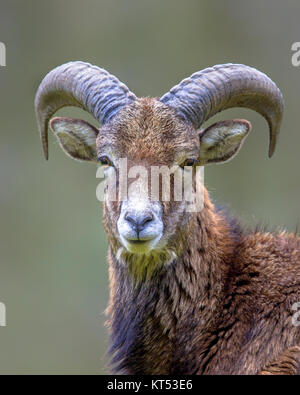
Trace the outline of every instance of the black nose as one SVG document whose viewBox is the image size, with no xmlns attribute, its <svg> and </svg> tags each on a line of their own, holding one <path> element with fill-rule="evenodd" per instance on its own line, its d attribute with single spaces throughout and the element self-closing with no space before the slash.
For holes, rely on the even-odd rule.
<svg viewBox="0 0 300 395">
<path fill-rule="evenodd" d="M 130 213 L 126 213 L 125 218 L 125 220 L 129 222 L 134 229 L 135 229 L 137 233 L 141 232 L 153 219 L 153 214 L 149 212 L 145 213 L 131 212 Z"/>
</svg>

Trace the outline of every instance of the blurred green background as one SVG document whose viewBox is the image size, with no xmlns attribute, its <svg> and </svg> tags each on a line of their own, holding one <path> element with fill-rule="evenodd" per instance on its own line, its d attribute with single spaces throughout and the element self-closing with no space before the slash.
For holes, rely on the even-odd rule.
<svg viewBox="0 0 300 395">
<path fill-rule="evenodd" d="M 207 0 L 80 0 L 0 0 L 0 40 L 7 46 L 7 68 L 0 68 L 0 189 L 1 230 L 0 239 L 0 300 L 7 306 L 7 327 L 0 329 L 0 374 L 103 374 L 109 372 L 105 355 L 108 341 L 104 312 L 108 298 L 108 281 L 106 260 L 107 243 L 101 223 L 101 206 L 95 195 L 97 183 L 95 166 L 77 163 L 67 158 L 51 137 L 49 163 L 43 160 L 33 109 L 34 96 L 41 79 L 55 66 L 71 60 L 84 60 L 105 68 L 125 82 L 137 95 L 159 96 L 193 72 L 218 63 L 235 62 L 251 65 L 267 73 L 280 86 L 285 98 L 286 108 L 281 137 L 274 158 L 267 159 L 268 136 L 266 123 L 259 115 L 247 110 L 230 110 L 212 120 L 236 117 L 249 119 L 253 125 L 253 130 L 238 157 L 228 164 L 206 168 L 206 184 L 216 201 L 226 203 L 244 224 L 252 226 L 257 222 L 269 225 L 270 229 L 279 225 L 293 232 L 299 220 L 299 201 L 300 193 L 299 164 L 300 133 L 299 128 L 300 69 L 291 65 L 291 43 L 300 40 L 300 2 L 288 0 L 221 1 Z M 80 111 L 67 109 L 59 113 L 91 120 L 88 115 Z"/>
</svg>

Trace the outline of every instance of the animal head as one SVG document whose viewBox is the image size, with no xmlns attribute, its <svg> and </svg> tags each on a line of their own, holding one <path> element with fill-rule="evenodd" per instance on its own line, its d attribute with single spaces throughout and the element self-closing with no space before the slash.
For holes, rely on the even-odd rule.
<svg viewBox="0 0 300 395">
<path fill-rule="evenodd" d="M 198 72 L 183 81 L 160 98 L 137 98 L 124 84 L 104 70 L 83 62 L 70 62 L 51 71 L 43 80 L 36 95 L 35 106 L 40 134 L 46 159 L 48 159 L 48 125 L 67 154 L 77 160 L 94 162 L 103 166 L 106 177 L 121 180 L 125 158 L 129 194 L 124 199 L 120 199 L 121 184 L 117 182 L 117 200 L 106 198 L 104 206 L 104 221 L 112 249 L 126 260 L 131 257 L 152 256 L 159 255 L 165 260 L 171 259 L 178 242 L 178 234 L 190 221 L 185 199 L 176 200 L 171 190 L 170 200 L 164 199 L 159 189 L 157 198 L 153 199 L 149 189 L 154 174 L 151 170 L 164 167 L 172 170 L 169 174 L 171 187 L 175 184 L 176 175 L 192 174 L 192 184 L 195 180 L 196 166 L 228 161 L 237 153 L 252 126 L 245 120 L 232 120 L 219 122 L 201 130 L 201 125 L 218 112 L 233 107 L 243 107 L 253 109 L 262 115 L 268 122 L 270 134 L 269 156 L 273 155 L 280 126 L 283 110 L 283 100 L 280 90 L 266 75 L 253 68 L 244 65 L 234 64 L 219 65 Z M 98 129 L 83 120 L 64 118 L 50 118 L 63 106 L 77 106 L 91 113 L 102 126 Z M 147 182 L 132 182 L 143 170 L 147 175 Z M 158 177 L 159 188 L 164 183 L 162 178 Z"/>
</svg>

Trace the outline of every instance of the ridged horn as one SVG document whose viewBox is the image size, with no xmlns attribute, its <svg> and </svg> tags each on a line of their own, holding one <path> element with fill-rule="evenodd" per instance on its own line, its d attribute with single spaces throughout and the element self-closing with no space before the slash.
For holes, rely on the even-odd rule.
<svg viewBox="0 0 300 395">
<path fill-rule="evenodd" d="M 195 128 L 199 128 L 202 124 L 218 112 L 235 107 L 244 107 L 254 110 L 262 115 L 268 121 L 270 138 L 269 147 L 269 157 L 273 156 L 280 128 L 284 106 L 282 94 L 277 86 L 268 76 L 254 68 L 245 65 L 237 64 L 224 64 L 214 66 L 195 73 L 188 78 L 183 80 L 180 84 L 172 88 L 168 93 L 161 97 L 160 101 L 176 109 L 178 113 L 193 124 Z"/>
<path fill-rule="evenodd" d="M 79 107 L 89 112 L 102 124 L 107 122 L 118 113 L 120 109 L 134 101 L 136 97 L 128 88 L 115 77 L 110 74 L 105 70 L 84 62 L 77 61 L 67 63 L 57 67 L 47 74 L 39 86 L 35 99 L 35 110 L 45 158 L 48 159 L 48 124 L 51 117 L 61 108 L 67 106 L 74 106 Z"/>
</svg>

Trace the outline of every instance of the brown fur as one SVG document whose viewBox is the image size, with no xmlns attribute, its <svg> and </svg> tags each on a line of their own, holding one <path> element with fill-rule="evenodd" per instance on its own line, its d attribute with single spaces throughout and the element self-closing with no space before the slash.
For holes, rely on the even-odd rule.
<svg viewBox="0 0 300 395">
<path fill-rule="evenodd" d="M 129 254 L 125 264 L 116 258 L 120 243 L 117 236 L 116 224 L 120 211 L 120 202 L 104 203 L 104 224 L 109 240 L 110 303 L 107 310 L 111 339 L 112 362 L 116 371 L 129 374 L 242 374 L 299 373 L 299 358 L 300 330 L 292 325 L 292 304 L 300 300 L 300 240 L 295 235 L 260 233 L 245 233 L 221 211 L 217 211 L 205 190 L 205 202 L 203 210 L 199 213 L 188 214 L 181 211 L 175 202 L 163 203 L 163 218 L 168 249 L 176 252 L 177 258 L 167 265 L 162 254 L 160 261 L 145 256 L 143 263 L 144 277 L 137 279 L 134 274 L 135 261 Z M 176 162 L 179 157 L 192 156 L 199 152 L 199 141 L 197 131 L 177 117 L 173 111 L 154 99 L 141 99 L 121 112 L 115 120 L 101 129 L 97 140 L 98 155 L 109 149 L 115 158 L 128 157 L 130 164 L 170 165 Z"/>
<path fill-rule="evenodd" d="M 297 347 L 292 347 L 283 353 L 278 360 L 267 365 L 260 373 L 260 375 L 299 375 L 300 371 L 299 369 L 300 363 L 300 347 L 296 346 Z"/>
</svg>

